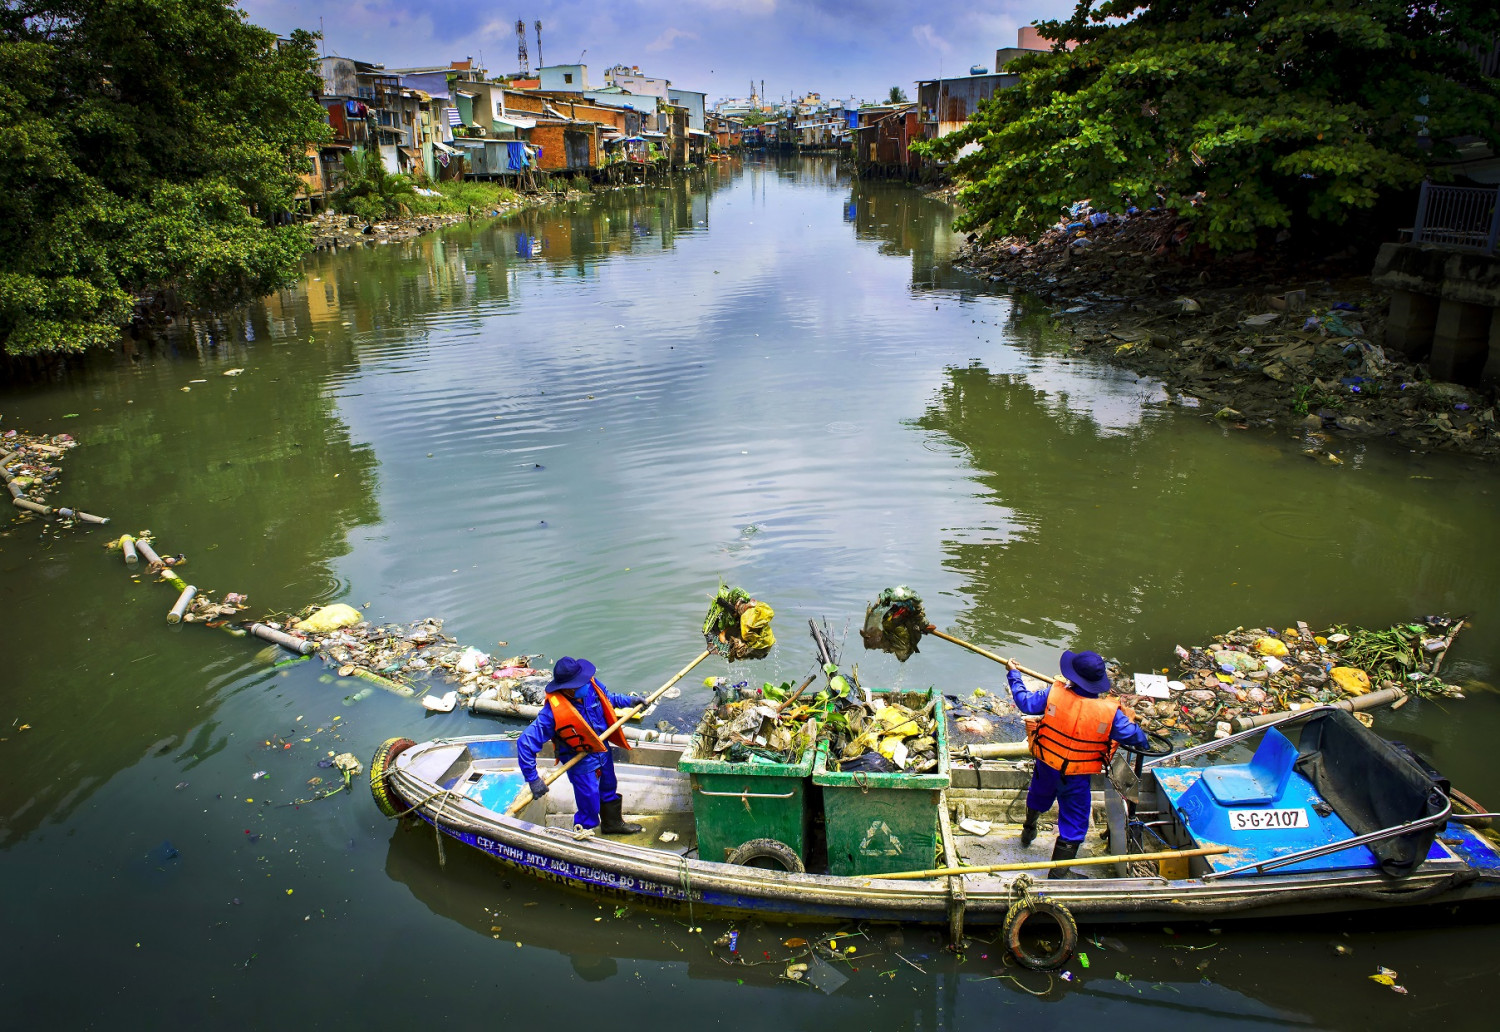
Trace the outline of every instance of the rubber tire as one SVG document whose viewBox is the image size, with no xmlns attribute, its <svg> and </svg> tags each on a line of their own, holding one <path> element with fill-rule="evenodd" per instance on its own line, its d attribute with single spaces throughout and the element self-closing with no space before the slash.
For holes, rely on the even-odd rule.
<svg viewBox="0 0 1500 1032">
<path fill-rule="evenodd" d="M 387 774 L 396 757 L 417 743 L 407 738 L 390 738 L 380 745 L 372 757 L 369 770 L 370 787 L 376 806 L 384 816 L 394 818 L 402 815 L 410 809 L 409 805 L 389 784 Z"/>
<path fill-rule="evenodd" d="M 1002 929 L 1002 936 L 1008 950 L 1018 963 L 1031 970 L 1048 971 L 1061 967 L 1075 952 L 1078 941 L 1078 927 L 1072 915 L 1062 904 L 1047 899 L 1021 899 L 1012 904 L 1006 914 Z M 1041 956 L 1032 953 L 1023 946 L 1020 940 L 1021 931 L 1027 920 L 1038 913 L 1052 918 L 1060 929 L 1061 943 L 1051 954 Z"/>
<path fill-rule="evenodd" d="M 805 873 L 806 868 L 795 850 L 780 841 L 769 838 L 761 838 L 746 841 L 730 853 L 725 862 L 732 865 L 749 866 L 753 860 L 772 860 L 788 873 Z"/>
</svg>

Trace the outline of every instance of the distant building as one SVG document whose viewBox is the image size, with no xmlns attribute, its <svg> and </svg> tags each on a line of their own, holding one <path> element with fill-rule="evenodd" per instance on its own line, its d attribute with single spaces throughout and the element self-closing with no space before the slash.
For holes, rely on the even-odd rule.
<svg viewBox="0 0 1500 1032">
<path fill-rule="evenodd" d="M 642 75 L 638 66 L 616 65 L 605 72 L 606 82 L 626 90 L 633 94 L 654 96 L 664 101 L 670 102 L 669 89 L 671 85 L 670 80 Z"/>
<path fill-rule="evenodd" d="M 544 92 L 559 92 L 582 93 L 590 88 L 587 66 L 580 64 L 547 66 L 538 70 L 539 89 Z"/>
</svg>

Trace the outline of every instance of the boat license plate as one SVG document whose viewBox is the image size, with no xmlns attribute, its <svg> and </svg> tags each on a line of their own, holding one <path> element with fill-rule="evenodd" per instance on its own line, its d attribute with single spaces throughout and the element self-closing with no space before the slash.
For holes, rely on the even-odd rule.
<svg viewBox="0 0 1500 1032">
<path fill-rule="evenodd" d="M 1301 808 L 1283 808 L 1279 809 L 1229 810 L 1229 821 L 1231 829 L 1237 831 L 1277 830 L 1310 827 L 1306 811 Z"/>
</svg>

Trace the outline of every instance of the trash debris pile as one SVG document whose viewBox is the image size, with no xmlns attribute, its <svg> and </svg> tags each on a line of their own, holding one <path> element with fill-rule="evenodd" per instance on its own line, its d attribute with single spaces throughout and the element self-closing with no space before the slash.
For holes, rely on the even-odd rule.
<svg viewBox="0 0 1500 1032">
<path fill-rule="evenodd" d="M 922 599 L 906 585 L 884 589 L 867 608 L 864 624 L 860 632 L 865 648 L 892 653 L 903 663 L 914 653 L 919 651 L 918 644 L 928 625 Z"/>
<path fill-rule="evenodd" d="M 1066 307 L 1055 312 L 1082 351 L 1097 354 L 1138 374 L 1161 378 L 1176 395 L 1170 403 L 1202 408 L 1237 427 L 1273 420 L 1298 423 L 1309 436 L 1307 452 L 1316 459 L 1338 454 L 1337 439 L 1344 436 L 1391 436 L 1420 448 L 1449 448 L 1482 455 L 1500 452 L 1494 405 L 1484 392 L 1432 380 L 1425 368 L 1382 349 L 1387 295 L 1370 284 L 1367 271 L 1302 253 L 1291 240 L 1279 248 L 1211 259 L 1185 246 L 1189 224 L 1169 211 L 1097 212 L 1084 200 L 1034 242 L 1019 237 L 971 244 L 958 257 L 967 265 Z"/>
<path fill-rule="evenodd" d="M 841 772 L 926 774 L 938 770 L 936 714 L 938 696 L 935 692 L 879 693 L 866 702 L 852 700 L 828 715 L 825 726 L 829 744 L 829 768 Z"/>
<path fill-rule="evenodd" d="M 27 498 L 34 502 L 45 503 L 50 493 L 60 485 L 61 463 L 67 451 L 77 446 L 77 442 L 70 434 L 44 435 L 32 435 L 12 429 L 0 434 L 0 464 L 7 485 L 14 485 Z M 27 519 L 31 514 L 18 510 L 15 519 Z"/>
<path fill-rule="evenodd" d="M 1356 698 L 1381 689 L 1398 689 L 1408 695 L 1463 698 L 1461 690 L 1438 677 L 1442 660 L 1465 621 L 1444 616 L 1431 616 L 1382 631 L 1339 627 L 1315 634 L 1304 621 L 1291 628 L 1239 628 L 1214 638 L 1212 644 L 1189 649 L 1177 646 L 1181 673 L 1172 681 L 1164 673 L 1135 674 L 1133 686 L 1121 684 L 1117 668 L 1110 669 L 1121 693 L 1143 727 L 1173 736 L 1174 741 L 1200 741 L 1230 734 L 1232 718 L 1285 711 Z"/>
<path fill-rule="evenodd" d="M 948 739 L 951 750 L 958 750 L 967 745 L 993 741 L 1020 741 L 1025 739 L 1025 720 L 1007 695 L 991 693 L 978 687 L 968 698 L 945 694 L 943 706 L 948 722 Z"/>
<path fill-rule="evenodd" d="M 770 625 L 775 612 L 768 604 L 755 600 L 740 588 L 727 586 L 721 580 L 717 593 L 712 597 L 703 626 L 703 633 L 707 649 L 725 657 L 731 662 L 764 658 L 776 641 Z"/>
<path fill-rule="evenodd" d="M 786 682 L 778 686 L 766 682 L 761 689 L 732 688 L 716 678 L 714 701 L 707 708 L 694 736 L 694 747 L 688 755 L 694 759 L 709 759 L 732 763 L 767 764 L 797 764 L 816 743 L 823 704 L 814 696 L 803 698 L 803 691 Z"/>
<path fill-rule="evenodd" d="M 61 475 L 60 464 L 65 452 L 78 444 L 70 434 L 32 435 L 12 429 L 0 434 L 0 480 L 10 497 L 10 504 L 19 513 L 13 517 L 18 522 L 29 519 L 34 515 L 56 518 L 59 526 L 71 527 L 77 523 L 107 524 L 109 519 L 62 506 L 49 504 L 46 497 L 59 485 Z"/>
<path fill-rule="evenodd" d="M 319 653 L 345 677 L 361 671 L 409 687 L 412 681 L 437 676 L 456 686 L 457 692 L 468 697 L 488 688 L 501 700 L 541 705 L 551 674 L 550 669 L 533 669 L 525 655 L 499 660 L 442 632 L 443 620 L 428 617 L 405 626 L 394 624 L 380 625 L 367 622 L 359 610 L 338 603 L 286 621 L 285 629 L 317 643 Z"/>
</svg>

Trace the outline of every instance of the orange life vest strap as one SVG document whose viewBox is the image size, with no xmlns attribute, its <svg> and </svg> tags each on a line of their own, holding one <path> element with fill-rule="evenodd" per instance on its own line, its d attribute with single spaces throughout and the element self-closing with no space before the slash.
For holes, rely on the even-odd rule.
<svg viewBox="0 0 1500 1032">
<path fill-rule="evenodd" d="M 1083 696 L 1071 690 L 1065 681 L 1058 679 L 1049 691 L 1044 715 L 1040 720 L 1027 722 L 1028 744 L 1033 757 L 1065 774 L 1099 774 L 1116 747 L 1110 738 L 1114 716 L 1119 707 L 1118 699 L 1104 697 L 1092 698 Z"/>
<path fill-rule="evenodd" d="M 546 699 L 553 716 L 555 726 L 554 738 L 570 751 L 585 751 L 593 753 L 605 753 L 608 747 L 595 729 L 589 725 L 572 701 L 563 691 L 547 693 Z M 618 719 L 607 694 L 592 678 L 589 683 L 598 695 L 607 725 L 613 725 Z M 630 748 L 622 727 L 615 730 L 607 740 L 611 743 L 625 749 Z"/>
</svg>

